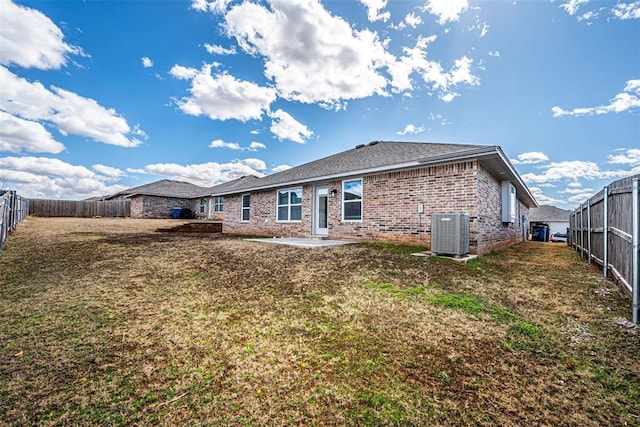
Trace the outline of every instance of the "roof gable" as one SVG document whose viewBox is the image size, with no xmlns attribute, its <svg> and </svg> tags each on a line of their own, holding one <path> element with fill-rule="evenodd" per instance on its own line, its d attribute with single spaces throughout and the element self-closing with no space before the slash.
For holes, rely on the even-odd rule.
<svg viewBox="0 0 640 427">
<path fill-rule="evenodd" d="M 207 188 L 197 186 L 191 183 L 164 179 L 122 191 L 110 197 L 122 196 L 129 197 L 136 195 L 142 195 L 181 198 L 190 198 L 197 197 L 206 192 Z"/>
<path fill-rule="evenodd" d="M 529 212 L 529 221 L 532 222 L 552 221 L 555 222 L 569 222 L 571 211 L 558 208 L 554 206 L 548 205 L 542 205 L 536 208 L 531 208 Z"/>
</svg>

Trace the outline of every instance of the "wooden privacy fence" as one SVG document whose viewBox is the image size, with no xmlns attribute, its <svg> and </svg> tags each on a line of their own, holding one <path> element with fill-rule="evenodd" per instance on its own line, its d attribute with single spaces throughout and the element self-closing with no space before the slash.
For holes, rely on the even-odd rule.
<svg viewBox="0 0 640 427">
<path fill-rule="evenodd" d="M 615 278 L 632 301 L 632 315 L 634 324 L 638 324 L 640 320 L 639 293 L 640 289 L 638 264 L 640 248 L 640 195 L 639 188 L 640 174 L 611 183 L 571 213 L 568 240 L 568 244 L 580 252 L 581 257 L 587 257 L 589 263 L 595 262 L 603 267 L 603 273 L 605 277 L 610 274 Z"/>
<path fill-rule="evenodd" d="M 2 252 L 4 243 L 7 239 L 10 231 L 14 231 L 18 223 L 27 217 L 29 209 L 29 200 L 20 196 L 14 191 L 6 191 L 2 190 L 0 193 L 0 252 Z"/>
<path fill-rule="evenodd" d="M 29 214 L 34 216 L 45 217 L 74 217 L 83 218 L 106 217 L 129 217 L 131 204 L 130 200 L 92 201 L 79 201 L 59 200 L 37 199 L 31 199 L 29 202 Z"/>
</svg>

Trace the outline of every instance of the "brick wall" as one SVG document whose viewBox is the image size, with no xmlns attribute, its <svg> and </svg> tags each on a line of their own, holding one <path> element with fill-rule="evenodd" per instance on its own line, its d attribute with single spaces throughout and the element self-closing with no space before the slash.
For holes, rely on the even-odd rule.
<svg viewBox="0 0 640 427">
<path fill-rule="evenodd" d="M 227 233 L 240 233 L 285 237 L 293 237 L 308 236 L 312 234 L 312 210 L 313 186 L 307 184 L 303 187 L 302 221 L 277 222 L 277 191 L 273 190 L 245 193 L 250 195 L 250 220 L 246 222 L 241 222 L 241 195 L 224 196 L 223 231 Z M 301 187 L 286 187 L 291 189 Z"/>
<path fill-rule="evenodd" d="M 476 162 L 463 162 L 454 164 L 373 175 L 363 177 L 363 219 L 359 222 L 342 222 L 341 201 L 342 197 L 341 193 L 342 181 L 330 182 L 330 191 L 334 188 L 338 191 L 338 195 L 330 206 L 330 215 L 329 236 L 339 238 L 355 238 L 363 240 L 376 240 L 430 246 L 430 221 L 431 213 L 465 212 L 471 216 L 475 216 L 476 196 Z M 418 204 L 423 204 L 424 212 L 420 215 L 418 211 Z M 472 235 L 476 233 L 472 222 L 471 227 Z"/>
<path fill-rule="evenodd" d="M 356 239 L 366 241 L 381 241 L 430 246 L 430 221 L 432 213 L 450 213 L 461 212 L 469 214 L 471 251 L 482 254 L 517 241 L 521 235 L 520 223 L 506 225 L 501 222 L 501 183 L 476 161 L 466 162 L 358 177 L 363 179 L 363 217 L 361 221 L 342 221 L 342 179 L 326 183 L 330 195 L 334 189 L 337 196 L 328 198 L 329 234 L 331 238 Z M 249 222 L 240 222 L 241 195 L 225 196 L 223 227 L 224 232 L 280 236 L 312 236 L 313 218 L 312 208 L 314 186 L 306 184 L 303 188 L 303 213 L 301 222 L 283 223 L 276 221 L 276 190 L 251 192 L 251 210 Z M 526 208 L 519 202 L 518 222 Z M 424 212 L 420 215 L 418 211 L 418 204 L 423 204 Z"/>
<path fill-rule="evenodd" d="M 519 199 L 517 204 L 516 223 L 502 223 L 501 218 L 502 207 L 501 188 L 501 182 L 486 169 L 480 165 L 478 176 L 478 213 L 477 217 L 478 239 L 478 253 L 482 254 L 508 246 L 518 241 L 522 240 L 522 215 L 528 215 L 528 209 Z"/>
<path fill-rule="evenodd" d="M 191 209 L 194 212 L 198 212 L 199 208 L 199 199 L 192 200 L 194 199 L 171 198 L 152 196 L 139 196 L 131 198 L 131 218 L 172 218 L 173 210 L 174 207 L 178 207 Z"/>
</svg>

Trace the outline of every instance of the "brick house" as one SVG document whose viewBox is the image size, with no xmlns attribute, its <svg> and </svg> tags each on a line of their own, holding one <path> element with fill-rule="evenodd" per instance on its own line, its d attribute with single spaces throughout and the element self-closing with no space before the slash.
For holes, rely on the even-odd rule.
<svg viewBox="0 0 640 427">
<path fill-rule="evenodd" d="M 469 215 L 470 252 L 481 254 L 515 243 L 526 236 L 526 218 L 529 208 L 538 206 L 535 199 L 500 148 L 496 146 L 375 141 L 352 149 L 261 178 L 249 176 L 209 188 L 210 204 L 213 208 L 210 214 L 222 219 L 224 232 L 278 236 L 315 236 L 366 241 L 383 241 L 430 246 L 431 213 L 465 213 Z M 505 188 L 510 198 L 504 199 Z"/>
<path fill-rule="evenodd" d="M 198 196 L 209 192 L 206 187 L 200 187 L 190 183 L 165 179 L 125 190 L 104 199 L 109 200 L 129 199 L 131 203 L 130 218 L 172 218 L 174 207 L 183 208 L 184 217 L 192 217 L 201 213 L 206 215 L 207 203 L 207 198 Z M 194 215 L 188 215 L 189 211 Z"/>
</svg>

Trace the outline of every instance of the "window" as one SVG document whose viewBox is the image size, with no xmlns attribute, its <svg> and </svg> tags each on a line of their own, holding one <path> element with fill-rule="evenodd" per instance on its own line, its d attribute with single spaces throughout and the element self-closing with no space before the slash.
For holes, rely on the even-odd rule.
<svg viewBox="0 0 640 427">
<path fill-rule="evenodd" d="M 224 202 L 224 197 L 222 196 L 215 196 L 214 199 L 214 212 L 218 213 L 223 212 Z"/>
<path fill-rule="evenodd" d="M 200 204 L 199 211 L 200 213 L 204 214 L 206 210 L 206 200 L 205 198 L 201 198 L 200 200 Z"/>
<path fill-rule="evenodd" d="M 277 200 L 277 221 L 301 221 L 302 217 L 302 191 L 301 187 L 296 189 L 279 190 Z"/>
<path fill-rule="evenodd" d="M 242 202 L 241 217 L 241 221 L 249 221 L 250 217 L 250 195 L 248 194 L 244 194 L 246 195 L 242 195 Z"/>
<path fill-rule="evenodd" d="M 348 221 L 358 221 L 362 220 L 362 185 L 363 187 L 362 179 L 357 179 L 355 180 L 343 181 L 343 220 Z"/>
</svg>

